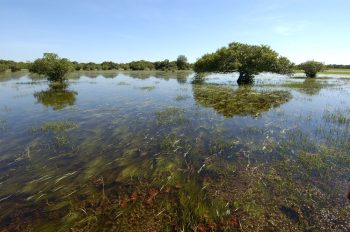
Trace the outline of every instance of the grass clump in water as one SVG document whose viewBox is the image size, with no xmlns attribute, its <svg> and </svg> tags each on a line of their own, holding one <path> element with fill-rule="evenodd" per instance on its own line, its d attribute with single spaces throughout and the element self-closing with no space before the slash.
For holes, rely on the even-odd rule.
<svg viewBox="0 0 350 232">
<path fill-rule="evenodd" d="M 65 133 L 69 131 L 78 128 L 78 124 L 68 121 L 50 121 L 52 122 L 47 122 L 45 123 L 41 126 L 37 128 L 33 128 L 32 130 L 33 132 L 37 132 L 52 133 L 54 136 L 55 141 L 58 146 L 62 146 L 65 145 L 69 143 L 69 139 Z"/>
<path fill-rule="evenodd" d="M 155 89 L 157 87 L 153 86 L 143 86 L 145 87 L 140 87 L 141 90 L 151 91 Z"/>
<path fill-rule="evenodd" d="M 32 128 L 33 132 L 39 132 L 37 131 L 47 132 L 51 131 L 55 133 L 57 133 L 74 129 L 78 128 L 78 124 L 75 123 L 70 121 L 50 121 L 52 122 L 47 122 L 42 125 L 41 127 L 37 128 Z"/>
<path fill-rule="evenodd" d="M 327 122 L 336 123 L 336 124 L 345 125 L 349 125 L 350 123 L 350 117 L 347 115 L 346 115 L 339 110 L 336 110 L 332 112 L 328 111 L 325 111 L 323 115 L 324 120 Z"/>
<path fill-rule="evenodd" d="M 286 83 L 281 86 L 289 88 L 294 88 L 299 90 L 304 93 L 310 95 L 314 95 L 320 92 L 321 89 L 326 87 L 330 85 L 323 81 L 322 82 L 315 79 L 305 79 L 305 81 L 303 82 L 292 82 Z"/>
<path fill-rule="evenodd" d="M 119 84 L 117 85 L 131 85 L 129 83 L 122 81 L 117 83 Z"/>
</svg>

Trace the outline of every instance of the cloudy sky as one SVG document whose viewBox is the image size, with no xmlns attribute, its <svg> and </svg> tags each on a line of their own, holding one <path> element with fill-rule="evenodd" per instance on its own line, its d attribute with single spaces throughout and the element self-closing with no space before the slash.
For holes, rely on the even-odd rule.
<svg viewBox="0 0 350 232">
<path fill-rule="evenodd" d="M 306 60 L 313 59 L 327 63 L 350 64 L 350 0 L 344 0 L 157 0 L 61 0 L 57 1 L 39 0 L 0 0 L 0 59 L 11 59 L 19 61 L 32 60 L 40 56 L 45 52 L 54 52 L 71 60 L 100 62 L 106 60 L 125 62 L 142 59 L 151 60 L 175 59 L 180 54 L 186 55 L 192 62 L 205 53 L 213 51 L 234 41 L 253 44 L 267 44 L 281 54 L 298 63 Z"/>
</svg>

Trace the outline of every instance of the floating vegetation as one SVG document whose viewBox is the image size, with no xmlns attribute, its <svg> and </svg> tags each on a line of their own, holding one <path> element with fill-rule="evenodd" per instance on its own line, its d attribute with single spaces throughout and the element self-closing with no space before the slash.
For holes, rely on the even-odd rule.
<svg viewBox="0 0 350 232">
<path fill-rule="evenodd" d="M 116 83 L 119 85 L 131 85 L 127 82 L 123 81 Z"/>
<path fill-rule="evenodd" d="M 140 89 L 150 91 L 154 90 L 156 87 L 157 86 L 143 86 L 145 87 L 140 87 Z"/>
<path fill-rule="evenodd" d="M 283 84 L 281 86 L 289 88 L 293 88 L 297 89 L 306 94 L 310 95 L 314 95 L 319 93 L 321 89 L 331 86 L 331 85 L 326 82 L 317 80 L 313 78 L 307 78 L 303 81 L 305 82 L 291 82 Z"/>
<path fill-rule="evenodd" d="M 232 117 L 236 115 L 244 116 L 245 115 L 258 116 L 262 113 L 267 111 L 274 107 L 277 107 L 291 99 L 291 93 L 284 91 L 256 91 L 251 87 L 238 87 L 238 89 L 220 85 L 208 84 L 193 84 L 193 91 L 196 102 L 204 106 L 214 108 L 219 113 L 227 117 Z"/>
</svg>

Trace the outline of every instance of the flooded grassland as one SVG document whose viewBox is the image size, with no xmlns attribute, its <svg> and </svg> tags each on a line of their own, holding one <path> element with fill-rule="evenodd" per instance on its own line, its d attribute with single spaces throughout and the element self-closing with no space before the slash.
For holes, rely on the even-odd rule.
<svg viewBox="0 0 350 232">
<path fill-rule="evenodd" d="M 236 86 L 236 75 L 211 75 L 200 81 L 196 81 L 193 73 L 137 72 L 72 73 L 66 87 L 60 88 L 50 85 L 44 79 L 24 73 L 3 74 L 0 79 L 0 231 L 233 231 L 350 231 L 350 208 L 346 198 L 350 175 L 350 75 L 324 75 L 317 79 L 295 78 L 265 74 L 258 76 L 254 86 Z"/>
</svg>

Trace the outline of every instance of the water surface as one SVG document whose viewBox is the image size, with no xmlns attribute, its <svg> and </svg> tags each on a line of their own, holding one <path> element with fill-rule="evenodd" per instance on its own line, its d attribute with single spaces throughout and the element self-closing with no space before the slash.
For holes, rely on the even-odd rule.
<svg viewBox="0 0 350 232">
<path fill-rule="evenodd" d="M 346 197 L 350 168 L 350 157 L 348 152 L 350 147 L 350 76 L 327 75 L 314 80 L 266 74 L 258 76 L 254 86 L 236 86 L 237 75 L 210 75 L 199 82 L 191 72 L 101 72 L 73 73 L 69 78 L 67 88 L 53 88 L 42 78 L 23 72 L 1 74 L 0 82 L 0 227 L 7 231 L 232 231 L 350 231 L 350 210 Z"/>
</svg>

